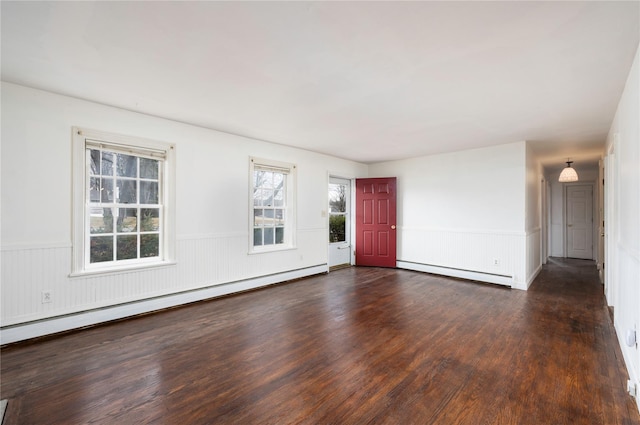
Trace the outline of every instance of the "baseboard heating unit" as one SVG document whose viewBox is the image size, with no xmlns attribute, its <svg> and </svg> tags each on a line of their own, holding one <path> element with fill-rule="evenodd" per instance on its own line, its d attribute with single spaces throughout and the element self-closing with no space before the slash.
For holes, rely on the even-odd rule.
<svg viewBox="0 0 640 425">
<path fill-rule="evenodd" d="M 445 276 L 454 277 L 490 283 L 509 287 L 509 288 L 513 287 L 513 276 L 497 274 L 446 267 L 406 261 L 397 261 L 397 267 L 404 269 L 436 274 Z"/>
</svg>

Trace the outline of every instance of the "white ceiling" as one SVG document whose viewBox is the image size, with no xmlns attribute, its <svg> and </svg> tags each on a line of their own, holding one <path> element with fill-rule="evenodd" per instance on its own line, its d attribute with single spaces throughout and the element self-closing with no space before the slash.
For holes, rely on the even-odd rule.
<svg viewBox="0 0 640 425">
<path fill-rule="evenodd" d="M 2 80 L 7 81 L 210 128 L 368 163 L 529 140 L 546 166 L 561 166 L 568 155 L 577 161 L 593 160 L 601 153 L 639 41 L 640 2 L 18 2 L 2 1 Z"/>
</svg>

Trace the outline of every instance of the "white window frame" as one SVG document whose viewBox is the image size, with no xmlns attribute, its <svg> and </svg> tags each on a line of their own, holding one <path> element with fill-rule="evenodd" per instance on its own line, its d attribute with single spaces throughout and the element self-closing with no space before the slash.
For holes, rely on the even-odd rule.
<svg viewBox="0 0 640 425">
<path fill-rule="evenodd" d="M 103 274 L 144 268 L 164 266 L 175 264 L 175 145 L 147 139 L 104 132 L 85 128 L 72 127 L 73 153 L 73 203 L 72 268 L 71 277 L 93 274 Z M 141 157 L 161 159 L 159 174 L 159 183 L 162 223 L 160 230 L 159 257 L 90 263 L 89 240 L 90 233 L 89 212 L 90 205 L 89 192 L 89 172 L 87 162 L 87 147 L 98 146 L 102 149 Z"/>
<path fill-rule="evenodd" d="M 253 254 L 286 250 L 296 248 L 296 204 L 297 166 L 293 164 L 276 161 L 261 158 L 249 157 L 249 253 Z M 254 210 L 261 207 L 254 206 L 254 172 L 259 169 L 276 171 L 285 174 L 286 181 L 285 185 L 284 202 L 284 234 L 283 243 L 278 244 L 254 246 Z"/>
</svg>

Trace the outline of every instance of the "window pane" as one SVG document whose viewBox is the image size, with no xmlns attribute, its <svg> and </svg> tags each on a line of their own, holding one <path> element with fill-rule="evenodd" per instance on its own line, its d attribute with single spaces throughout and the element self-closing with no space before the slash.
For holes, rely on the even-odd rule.
<svg viewBox="0 0 640 425">
<path fill-rule="evenodd" d="M 254 246 L 258 246 L 262 245 L 262 229 L 260 228 L 254 228 L 254 235 L 253 244 Z"/>
<path fill-rule="evenodd" d="M 266 206 L 273 206 L 273 198 L 274 194 L 272 189 L 266 189 L 262 191 L 263 201 L 263 205 Z"/>
<path fill-rule="evenodd" d="M 158 204 L 158 182 L 154 182 L 140 181 L 140 203 L 145 204 Z"/>
<path fill-rule="evenodd" d="M 275 230 L 275 243 L 278 244 L 282 244 L 284 241 L 284 228 L 282 227 L 276 227 Z"/>
<path fill-rule="evenodd" d="M 137 209 L 133 208 L 119 208 L 119 215 L 117 221 L 117 231 L 120 233 L 133 232 L 137 232 Z"/>
<path fill-rule="evenodd" d="M 274 193 L 273 202 L 273 206 L 278 207 L 284 206 L 284 191 L 282 190 L 276 190 Z"/>
<path fill-rule="evenodd" d="M 133 259 L 138 257 L 137 252 L 137 235 L 127 235 L 125 236 L 117 236 L 117 260 Z"/>
<path fill-rule="evenodd" d="M 281 173 L 272 173 L 273 175 L 273 188 L 276 189 L 282 189 L 284 185 L 284 175 Z"/>
<path fill-rule="evenodd" d="M 115 154 L 111 152 L 104 152 L 103 150 L 102 154 L 101 169 L 101 174 L 104 175 L 112 176 L 113 174 L 113 158 Z"/>
<path fill-rule="evenodd" d="M 113 194 L 114 188 L 113 183 L 113 179 L 107 178 L 101 178 L 101 189 L 100 187 L 101 194 L 101 201 L 108 203 L 114 202 L 114 198 Z"/>
<path fill-rule="evenodd" d="M 90 208 L 90 234 L 109 233 L 113 233 L 113 219 L 112 212 L 111 208 Z"/>
<path fill-rule="evenodd" d="M 117 154 L 117 176 L 128 177 L 137 177 L 137 157 L 128 155 L 121 154 Z"/>
<path fill-rule="evenodd" d="M 92 177 L 91 176 L 89 186 L 90 184 L 89 192 L 90 190 L 89 198 L 90 196 L 90 202 L 100 202 L 101 187 L 100 184 L 100 178 L 96 177 Z"/>
<path fill-rule="evenodd" d="M 264 229 L 264 245 L 273 245 L 274 243 L 274 228 L 272 227 L 267 227 L 265 228 Z"/>
<path fill-rule="evenodd" d="M 275 225 L 284 225 L 284 210 L 282 209 L 275 209 L 275 219 L 274 221 Z"/>
<path fill-rule="evenodd" d="M 267 172 L 263 171 L 259 171 L 258 170 L 254 171 L 254 187 L 256 188 L 260 188 L 265 187 L 265 183 L 268 177 L 267 176 Z"/>
<path fill-rule="evenodd" d="M 94 150 L 90 150 L 90 165 L 89 169 L 90 175 L 99 175 L 100 165 L 100 151 L 98 150 L 92 149 Z"/>
<path fill-rule="evenodd" d="M 273 226 L 274 218 L 275 213 L 273 209 L 265 209 L 264 211 L 265 221 L 265 225 L 272 226 Z"/>
<path fill-rule="evenodd" d="M 253 194 L 253 198 L 254 202 L 253 205 L 256 206 L 262 206 L 263 204 L 263 200 L 262 202 L 263 197 L 262 190 L 260 189 L 254 189 Z"/>
<path fill-rule="evenodd" d="M 264 216 L 263 218 L 264 210 L 262 209 L 254 209 L 254 226 L 260 226 L 264 224 Z"/>
<path fill-rule="evenodd" d="M 154 257 L 159 257 L 159 234 L 144 234 L 140 236 L 141 241 L 140 246 L 140 254 L 141 258 Z"/>
<path fill-rule="evenodd" d="M 137 198 L 136 194 L 137 182 L 134 180 L 122 180 L 118 179 L 117 182 L 117 202 L 122 203 L 137 203 Z"/>
<path fill-rule="evenodd" d="M 145 158 L 140 158 L 140 177 L 147 179 L 158 179 L 159 172 L 158 174 L 159 161 Z"/>
<path fill-rule="evenodd" d="M 160 227 L 159 216 L 159 208 L 146 208 L 141 210 L 142 214 L 141 215 L 141 231 L 158 231 Z"/>
<path fill-rule="evenodd" d="M 346 186 L 341 184 L 329 184 L 329 200 L 330 212 L 346 212 Z"/>
<path fill-rule="evenodd" d="M 268 189 L 273 189 L 273 173 L 268 171 L 257 171 L 256 183 L 255 187 L 267 188 Z"/>
<path fill-rule="evenodd" d="M 93 263 L 108 261 L 113 261 L 113 237 L 109 236 L 101 236 L 97 237 L 90 237 L 90 262 Z"/>
<path fill-rule="evenodd" d="M 329 221 L 329 242 L 342 242 L 346 241 L 346 231 L 345 233 L 346 225 L 346 215 L 331 215 Z"/>
</svg>

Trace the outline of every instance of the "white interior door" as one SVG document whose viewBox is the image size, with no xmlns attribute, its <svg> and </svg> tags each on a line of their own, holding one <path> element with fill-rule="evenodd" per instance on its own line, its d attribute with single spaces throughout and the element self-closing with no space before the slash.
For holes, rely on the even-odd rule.
<svg viewBox="0 0 640 425">
<path fill-rule="evenodd" d="M 568 185 L 566 189 L 567 215 L 566 233 L 567 235 L 567 257 L 585 259 L 593 259 L 593 189 L 592 185 Z"/>
<path fill-rule="evenodd" d="M 351 264 L 351 231 L 350 227 L 351 223 L 351 181 L 346 179 L 330 177 L 329 184 L 329 251 L 329 267 L 333 267 Z"/>
</svg>

